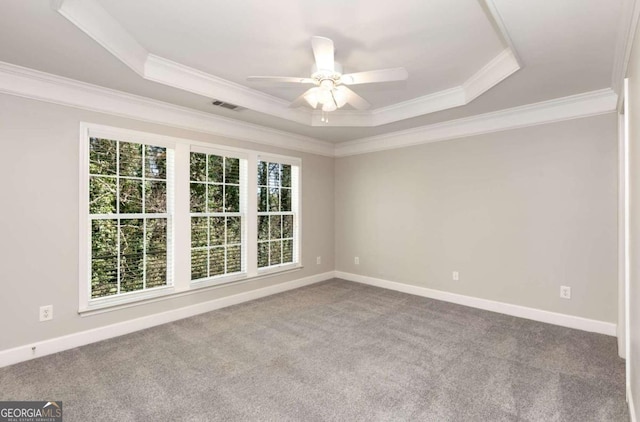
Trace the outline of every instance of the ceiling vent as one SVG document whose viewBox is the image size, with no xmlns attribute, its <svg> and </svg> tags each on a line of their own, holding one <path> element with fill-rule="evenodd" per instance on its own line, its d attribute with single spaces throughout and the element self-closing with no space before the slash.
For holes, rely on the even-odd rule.
<svg viewBox="0 0 640 422">
<path fill-rule="evenodd" d="M 212 103 L 215 106 L 224 108 L 235 111 L 239 111 L 243 109 L 243 108 L 237 105 L 225 102 L 218 100 L 213 100 Z"/>
</svg>

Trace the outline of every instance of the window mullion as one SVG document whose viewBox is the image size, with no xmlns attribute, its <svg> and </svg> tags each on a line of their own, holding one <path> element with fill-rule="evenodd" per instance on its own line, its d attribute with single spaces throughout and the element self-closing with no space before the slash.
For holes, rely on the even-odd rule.
<svg viewBox="0 0 640 422">
<path fill-rule="evenodd" d="M 257 169 L 258 163 L 258 155 L 252 152 L 247 159 L 246 180 L 245 182 L 247 191 L 247 201 L 245 210 L 246 220 L 246 258 L 247 272 L 249 276 L 257 275 L 258 271 L 257 261 L 258 257 L 258 219 L 257 215 L 258 205 L 257 195 L 258 191 L 258 173 Z"/>
<path fill-rule="evenodd" d="M 175 148 L 174 187 L 175 202 L 174 215 L 174 245 L 175 267 L 174 271 L 175 277 L 174 284 L 176 291 L 184 291 L 189 289 L 191 276 L 190 270 L 191 266 L 191 229 L 190 206 L 190 146 L 187 144 L 178 143 Z"/>
</svg>

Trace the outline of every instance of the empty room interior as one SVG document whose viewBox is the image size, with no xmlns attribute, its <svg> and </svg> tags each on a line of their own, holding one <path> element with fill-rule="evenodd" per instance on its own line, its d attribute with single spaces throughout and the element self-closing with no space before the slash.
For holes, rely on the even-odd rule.
<svg viewBox="0 0 640 422">
<path fill-rule="evenodd" d="M 0 286 L 0 422 L 45 414 L 52 421 L 637 421 L 640 392 L 640 0 L 522 0 L 336 1 L 4 0 L 0 2 Z"/>
</svg>

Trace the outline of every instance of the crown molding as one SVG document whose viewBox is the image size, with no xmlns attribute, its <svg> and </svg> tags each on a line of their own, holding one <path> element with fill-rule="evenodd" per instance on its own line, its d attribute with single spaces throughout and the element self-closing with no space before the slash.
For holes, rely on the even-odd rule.
<svg viewBox="0 0 640 422">
<path fill-rule="evenodd" d="M 289 102 L 150 53 L 142 46 L 95 0 L 50 0 L 52 8 L 97 42 L 143 78 L 152 81 L 207 97 L 231 103 L 252 110 L 310 126 L 337 127 L 343 126 L 358 127 L 374 127 L 467 104 L 521 68 L 517 55 L 495 6 L 491 0 L 484 0 L 488 10 L 487 16 L 506 48 L 493 59 L 461 85 L 410 100 L 368 111 L 339 110 L 331 113 L 329 122 L 323 121 L 321 111 L 304 108 L 291 108 Z"/>
<path fill-rule="evenodd" d="M 328 156 L 333 156 L 334 144 L 313 138 L 252 124 L 183 107 L 58 76 L 7 63 L 0 62 L 0 92 L 8 94 L 118 116 L 241 140 L 293 150 Z"/>
<path fill-rule="evenodd" d="M 149 53 L 145 65 L 144 78 L 156 82 L 208 97 L 232 103 L 256 111 L 304 124 L 309 125 L 311 120 L 311 110 L 300 108 L 289 108 L 289 102 L 195 69 Z"/>
<path fill-rule="evenodd" d="M 469 103 L 520 69 L 520 65 L 514 53 L 510 48 L 507 48 L 473 75 L 462 85 L 465 95 L 465 104 Z"/>
<path fill-rule="evenodd" d="M 207 113 L 66 78 L 7 63 L 0 62 L 0 93 L 12 95 L 72 107 L 235 139 L 320 155 L 340 157 L 394 149 L 488 133 L 602 114 L 615 111 L 618 96 L 609 88 L 484 114 L 341 143 L 335 144 L 310 137 L 294 134 Z"/>
<path fill-rule="evenodd" d="M 622 110 L 623 90 L 623 81 L 626 76 L 626 72 L 631 53 L 631 50 L 640 14 L 640 4 L 635 0 L 623 0 L 622 11 L 618 26 L 619 29 L 615 51 L 612 78 L 612 85 L 613 89 L 619 96 L 618 110 Z"/>
<path fill-rule="evenodd" d="M 148 53 L 123 27 L 96 2 L 91 0 L 51 0 L 51 8 L 59 13 L 138 74 L 144 77 L 145 64 Z"/>
<path fill-rule="evenodd" d="M 360 139 L 337 144 L 335 148 L 335 157 L 341 157 L 394 149 L 500 131 L 597 115 L 616 111 L 617 95 L 611 88 L 599 90 L 494 112 L 479 115 L 377 136 Z"/>
<path fill-rule="evenodd" d="M 312 126 L 350 126 L 373 127 L 456 107 L 466 105 L 482 94 L 490 89 L 512 74 L 521 69 L 516 57 L 510 49 L 506 48 L 467 80 L 462 85 L 392 105 L 365 112 L 359 111 L 342 110 L 329 113 L 329 123 L 322 122 L 322 113 L 318 111 L 313 112 Z"/>
</svg>

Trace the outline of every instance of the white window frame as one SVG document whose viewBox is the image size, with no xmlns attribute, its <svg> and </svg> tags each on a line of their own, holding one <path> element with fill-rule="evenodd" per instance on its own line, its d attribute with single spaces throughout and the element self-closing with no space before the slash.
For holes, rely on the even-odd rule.
<svg viewBox="0 0 640 422">
<path fill-rule="evenodd" d="M 79 313 L 83 316 L 91 315 L 182 295 L 195 293 L 204 289 L 256 279 L 302 268 L 301 196 L 302 176 L 302 162 L 301 158 L 272 154 L 209 143 L 90 123 L 81 122 L 79 141 L 79 290 Z M 173 204 L 167 204 L 167 212 L 172 214 L 172 233 L 168 233 L 169 242 L 168 247 L 171 284 L 144 291 L 129 292 L 103 298 L 91 299 L 91 219 L 89 213 L 89 140 L 92 137 L 160 146 L 173 150 L 174 163 L 172 180 L 167 174 L 167 189 L 173 188 Z M 241 173 L 241 208 L 244 212 L 244 222 L 242 230 L 244 272 L 191 281 L 191 223 L 190 200 L 190 155 L 192 151 L 244 159 L 245 189 L 242 188 L 242 168 Z M 297 169 L 297 178 L 292 177 L 292 210 L 294 214 L 294 229 L 293 262 L 257 270 L 257 246 L 258 242 L 257 223 L 257 167 L 259 160 L 288 164 Z"/>
<path fill-rule="evenodd" d="M 248 214 L 248 198 L 247 189 L 250 182 L 248 175 L 249 157 L 248 153 L 238 150 L 225 149 L 214 147 L 206 147 L 198 145 L 191 145 L 190 152 L 221 156 L 240 159 L 240 210 L 239 214 L 241 218 L 241 251 L 242 261 L 241 272 L 229 274 L 225 274 L 201 279 L 191 280 L 191 274 L 189 277 L 191 285 L 195 288 L 219 285 L 248 278 L 248 261 L 247 244 L 248 230 L 247 226 Z M 190 229 L 189 234 L 191 233 L 191 217 L 194 216 L 189 209 L 189 225 Z M 191 246 L 190 244 L 189 259 L 189 271 L 191 271 Z M 191 182 L 189 177 L 189 184 Z M 220 213 L 221 215 L 226 213 Z"/>
<path fill-rule="evenodd" d="M 80 123 L 80 156 L 79 233 L 80 251 L 79 274 L 79 312 L 86 311 L 159 296 L 173 291 L 174 269 L 174 256 L 173 241 L 175 216 L 173 194 L 174 190 L 172 173 L 174 168 L 171 162 L 175 160 L 175 143 L 173 139 L 140 132 L 134 132 L 105 126 Z M 129 142 L 164 147 L 168 149 L 167 177 L 167 209 L 165 215 L 168 221 L 167 246 L 167 258 L 168 276 L 167 285 L 157 287 L 147 290 L 134 291 L 93 299 L 91 297 L 91 221 L 96 218 L 91 218 L 89 211 L 89 138 L 101 138 L 121 142 Z M 119 214 L 113 214 L 113 218 L 117 218 Z M 147 214 L 140 214 L 141 219 Z"/>
<path fill-rule="evenodd" d="M 256 213 L 253 219 L 256 226 L 256 237 L 254 240 L 256 251 L 256 257 L 255 262 L 257 274 L 261 275 L 275 273 L 301 266 L 301 218 L 300 193 L 300 188 L 302 181 L 302 168 L 300 159 L 280 155 L 270 154 L 257 154 L 255 165 L 255 176 L 253 180 L 253 187 L 255 190 L 253 196 L 256 201 L 255 207 Z M 258 242 L 257 235 L 257 191 L 258 187 L 257 178 L 257 165 L 259 161 L 272 162 L 282 164 L 286 164 L 292 166 L 291 187 L 292 195 L 291 201 L 293 217 L 293 262 L 266 267 L 257 269 L 257 246 Z"/>
</svg>

